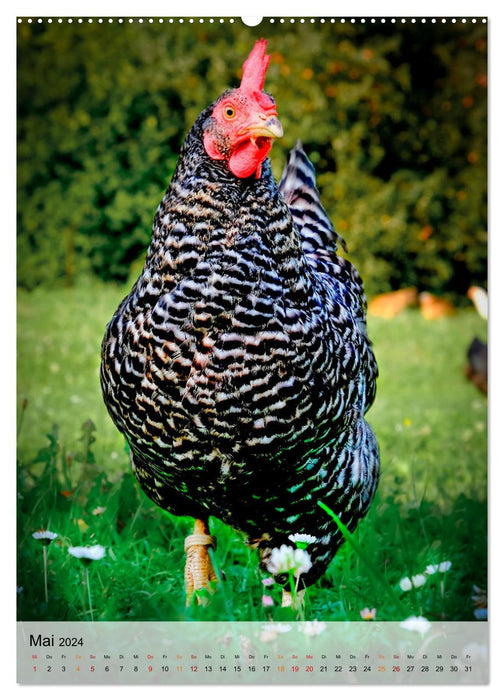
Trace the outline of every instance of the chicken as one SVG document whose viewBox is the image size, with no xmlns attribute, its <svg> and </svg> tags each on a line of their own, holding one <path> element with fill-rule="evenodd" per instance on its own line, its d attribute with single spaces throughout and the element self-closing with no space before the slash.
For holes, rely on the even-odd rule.
<svg viewBox="0 0 504 700">
<path fill-rule="evenodd" d="M 389 319 L 396 316 L 407 308 L 418 304 L 418 293 L 416 288 L 410 287 L 378 295 L 371 300 L 368 307 L 368 311 L 369 315 Z"/>
<path fill-rule="evenodd" d="M 466 376 L 483 394 L 487 395 L 488 387 L 488 351 L 487 344 L 475 337 L 472 341 L 467 350 L 467 361 L 464 370 Z"/>
<path fill-rule="evenodd" d="M 472 301 L 477 312 L 483 320 L 488 320 L 488 295 L 486 291 L 482 288 L 477 286 L 472 286 L 468 289 L 467 294 L 468 298 Z"/>
<path fill-rule="evenodd" d="M 448 301 L 425 291 L 420 293 L 419 298 L 421 314 L 427 320 L 433 320 L 453 315 L 455 312 L 455 307 Z"/>
<path fill-rule="evenodd" d="M 474 337 L 467 350 L 467 362 L 464 368 L 465 375 L 481 392 L 487 395 L 488 391 L 488 347 L 486 342 L 483 342 L 479 337 Z M 488 297 L 487 293 L 482 287 L 472 286 L 468 290 L 467 295 L 474 305 L 477 312 L 482 319 L 488 321 Z"/>
<path fill-rule="evenodd" d="M 309 536 L 310 567 L 296 581 L 300 591 L 323 575 L 344 538 L 334 520 L 319 504 L 320 500 L 352 531 L 370 507 L 379 477 L 379 453 L 376 437 L 364 417 L 375 397 L 377 366 L 366 329 L 366 304 L 361 279 L 351 263 L 336 254 L 336 241 L 341 242 L 320 203 L 313 166 L 298 142 L 291 152 L 279 185 L 275 183 L 268 158 L 273 140 L 283 135 L 274 99 L 262 89 L 268 64 L 265 40 L 259 40 L 244 64 L 240 87 L 227 91 L 200 114 L 185 140 L 173 177 L 155 216 L 151 241 L 141 275 L 108 324 L 102 346 L 101 380 L 103 396 L 112 419 L 129 443 L 132 468 L 141 487 L 157 505 L 175 515 L 195 517 L 195 532 L 187 538 L 186 588 L 188 601 L 195 590 L 209 587 L 215 578 L 207 548 L 216 546 L 207 523 L 212 515 L 243 534 L 249 546 L 257 549 L 260 567 L 270 570 L 272 553 L 283 545 L 293 546 L 289 537 L 298 533 Z M 276 581 L 287 587 L 289 576 L 278 571 Z"/>
</svg>

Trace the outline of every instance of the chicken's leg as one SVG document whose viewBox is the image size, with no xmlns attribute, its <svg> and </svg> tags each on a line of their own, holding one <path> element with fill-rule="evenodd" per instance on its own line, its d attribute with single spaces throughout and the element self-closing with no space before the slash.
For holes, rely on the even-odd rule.
<svg viewBox="0 0 504 700">
<path fill-rule="evenodd" d="M 194 592 L 203 589 L 210 589 L 209 584 L 218 580 L 212 565 L 208 551 L 209 547 L 215 548 L 215 538 L 210 535 L 207 523 L 197 518 L 194 525 L 194 532 L 185 539 L 186 562 L 185 569 L 186 605 L 190 604 Z M 205 599 L 197 596 L 197 600 L 199 604 L 205 604 Z"/>
</svg>

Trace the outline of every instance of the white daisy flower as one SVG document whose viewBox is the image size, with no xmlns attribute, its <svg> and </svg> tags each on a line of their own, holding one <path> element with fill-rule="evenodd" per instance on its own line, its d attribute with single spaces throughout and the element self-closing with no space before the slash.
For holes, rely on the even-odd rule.
<svg viewBox="0 0 504 700">
<path fill-rule="evenodd" d="M 295 544 L 298 549 L 306 549 L 309 544 L 316 542 L 316 537 L 306 534 L 297 533 L 293 535 L 289 535 L 289 539 Z"/>
<path fill-rule="evenodd" d="M 49 545 L 54 539 L 58 537 L 57 533 L 52 532 L 47 530 L 39 530 L 32 533 L 32 537 L 37 540 L 41 541 L 43 545 Z"/>
<path fill-rule="evenodd" d="M 412 589 L 413 585 L 411 580 L 409 577 L 405 577 L 400 580 L 399 585 L 402 591 L 408 591 Z"/>
<path fill-rule="evenodd" d="M 43 546 L 43 559 L 44 581 L 44 586 L 45 600 L 47 604 L 49 599 L 48 594 L 48 559 L 47 548 L 54 539 L 58 537 L 57 533 L 47 530 L 41 529 L 32 533 L 32 537 L 40 542 Z"/>
<path fill-rule="evenodd" d="M 260 636 L 260 640 L 263 642 L 271 642 L 276 640 L 279 634 L 286 633 L 291 629 L 291 625 L 281 624 L 277 624 L 275 625 L 267 625 L 263 626 Z"/>
<path fill-rule="evenodd" d="M 411 631 L 415 631 L 423 635 L 427 633 L 431 626 L 431 623 L 425 618 L 421 616 L 411 616 L 405 620 L 400 623 L 400 627 Z"/>
<path fill-rule="evenodd" d="M 444 561 L 439 564 L 428 565 L 425 570 L 425 574 L 432 575 L 438 572 L 443 573 L 449 570 L 452 565 L 451 561 Z"/>
<path fill-rule="evenodd" d="M 283 623 L 280 623 L 276 624 L 264 625 L 263 628 L 264 630 L 273 631 L 278 632 L 276 633 L 283 634 L 289 632 L 292 628 L 292 626 L 288 624 Z"/>
<path fill-rule="evenodd" d="M 96 545 L 92 546 L 68 547 L 68 553 L 77 558 L 85 561 L 88 560 L 97 560 L 102 559 L 105 555 L 105 548 L 101 545 Z"/>
<path fill-rule="evenodd" d="M 319 635 L 326 629 L 326 625 L 324 622 L 320 622 L 316 620 L 311 621 L 305 621 L 302 625 L 302 631 L 308 636 L 315 636 Z"/>
<path fill-rule="evenodd" d="M 274 548 L 271 553 L 267 567 L 270 572 L 275 575 L 283 573 L 291 573 L 297 577 L 306 572 L 310 569 L 312 565 L 310 556 L 307 552 L 301 549 L 294 549 L 290 546 L 284 544 L 279 548 Z"/>
<path fill-rule="evenodd" d="M 436 573 L 439 569 L 439 565 L 437 564 L 433 565 L 428 565 L 425 570 L 425 573 L 428 575 L 432 575 Z"/>
<path fill-rule="evenodd" d="M 419 574 L 412 576 L 411 580 L 414 587 L 417 588 L 423 586 L 426 582 L 426 578 L 427 577 L 422 574 Z"/>
</svg>

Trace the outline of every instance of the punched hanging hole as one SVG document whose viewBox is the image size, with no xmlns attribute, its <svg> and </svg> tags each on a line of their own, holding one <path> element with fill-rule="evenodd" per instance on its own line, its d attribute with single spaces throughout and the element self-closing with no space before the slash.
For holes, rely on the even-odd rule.
<svg viewBox="0 0 504 700">
<path fill-rule="evenodd" d="M 261 17 L 247 16 L 241 18 L 242 22 L 246 25 L 250 27 L 254 27 L 259 25 L 261 22 L 263 18 Z"/>
</svg>

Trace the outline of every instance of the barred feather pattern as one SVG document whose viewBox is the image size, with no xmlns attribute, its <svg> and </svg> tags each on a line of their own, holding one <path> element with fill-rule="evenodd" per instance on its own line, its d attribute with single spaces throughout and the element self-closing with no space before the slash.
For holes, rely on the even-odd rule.
<svg viewBox="0 0 504 700">
<path fill-rule="evenodd" d="M 202 132 L 214 105 L 201 114 L 184 143 L 172 181 L 155 215 L 151 242 L 141 275 L 108 324 L 102 347 L 101 382 L 104 399 L 112 418 L 129 443 L 134 473 L 144 491 L 154 502 L 171 513 L 205 519 L 213 515 L 246 535 L 249 545 L 258 548 L 261 564 L 266 567 L 273 548 L 289 543 L 289 534 L 304 533 L 317 538 L 308 548 L 313 565 L 299 583 L 308 586 L 323 574 L 342 541 L 338 528 L 316 501 L 325 502 L 352 531 L 370 506 L 378 481 L 379 461 L 377 441 L 364 416 L 374 398 L 377 367 L 365 325 L 365 302 L 361 279 L 351 264 L 335 252 L 340 241 L 319 201 L 313 167 L 299 144 L 293 149 L 278 187 L 266 160 L 260 178 L 236 179 L 223 162 L 210 159 L 202 147 Z"/>
</svg>

